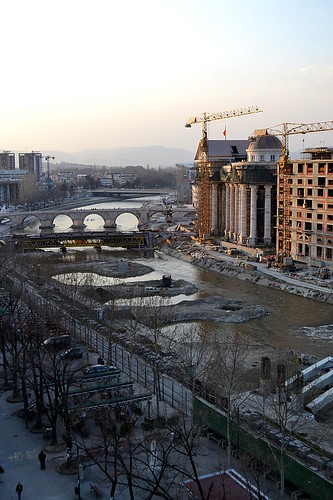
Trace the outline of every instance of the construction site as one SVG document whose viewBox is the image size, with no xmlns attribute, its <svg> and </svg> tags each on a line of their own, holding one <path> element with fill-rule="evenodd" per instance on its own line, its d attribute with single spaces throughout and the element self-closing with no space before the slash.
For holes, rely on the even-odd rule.
<svg viewBox="0 0 333 500">
<path fill-rule="evenodd" d="M 205 113 L 189 119 L 185 126 L 189 127 L 197 123 L 202 124 L 202 135 L 195 158 L 197 176 L 193 199 L 198 212 L 197 227 L 199 241 L 203 242 L 211 240 L 231 242 L 249 249 L 255 248 L 265 255 L 274 255 L 276 263 L 283 268 L 291 268 L 293 264 L 313 266 L 327 270 L 322 272 L 322 277 L 329 277 L 333 267 L 332 252 L 333 228 L 333 149 L 325 147 L 304 149 L 301 159 L 291 159 L 289 153 L 289 136 L 333 130 L 333 121 L 304 124 L 283 123 L 274 127 L 256 130 L 249 136 L 248 140 L 208 140 L 207 127 L 210 121 L 227 119 L 262 112 L 257 106 L 253 106 L 219 113 Z"/>
</svg>

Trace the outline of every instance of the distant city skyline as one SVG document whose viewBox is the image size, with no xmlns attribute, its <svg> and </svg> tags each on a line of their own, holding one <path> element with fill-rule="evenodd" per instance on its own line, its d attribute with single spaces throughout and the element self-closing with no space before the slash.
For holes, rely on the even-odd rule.
<svg viewBox="0 0 333 500">
<path fill-rule="evenodd" d="M 184 127 L 188 119 L 203 112 L 216 112 L 258 104 L 263 113 L 211 123 L 208 131 L 210 139 L 223 139 L 223 132 L 226 126 L 227 139 L 246 139 L 257 128 L 272 127 L 283 122 L 309 123 L 333 119 L 333 45 L 331 34 L 332 2 L 319 0 L 315 3 L 308 0 L 285 1 L 248 0 L 169 0 L 163 3 L 152 0 L 96 0 L 63 0 L 53 3 L 37 0 L 13 0 L 1 6 L 2 24 L 0 39 L 3 47 L 0 104 L 0 150 L 41 151 L 62 151 L 70 153 L 87 149 L 139 147 L 159 145 L 169 148 L 179 148 L 195 152 L 201 135 L 201 125 L 194 125 L 191 130 Z M 333 148 L 333 131 L 292 137 L 290 141 L 290 150 L 323 145 Z"/>
</svg>

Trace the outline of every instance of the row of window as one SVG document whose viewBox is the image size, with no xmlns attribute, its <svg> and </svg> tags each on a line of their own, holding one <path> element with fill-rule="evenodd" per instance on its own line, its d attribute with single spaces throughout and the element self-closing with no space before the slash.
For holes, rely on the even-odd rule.
<svg viewBox="0 0 333 500">
<path fill-rule="evenodd" d="M 276 156 L 275 154 L 271 154 L 270 157 L 270 162 L 272 162 L 276 161 Z M 265 156 L 266 155 L 262 154 L 259 157 L 259 161 L 266 162 Z M 256 161 L 256 157 L 255 155 L 251 155 L 251 161 L 254 162 Z"/>
<path fill-rule="evenodd" d="M 333 253 L 333 249 L 332 246 L 325 248 L 317 245 L 316 250 L 316 255 L 318 259 L 321 259 L 332 260 Z M 308 244 L 299 243 L 298 246 L 298 255 L 301 256 L 309 256 L 310 252 L 310 249 Z"/>
<path fill-rule="evenodd" d="M 317 229 L 317 231 L 323 231 L 323 224 L 321 223 L 317 223 L 317 224 L 309 222 L 306 222 L 302 223 L 302 221 L 297 221 L 296 225 L 297 229 L 302 229 L 302 225 L 305 231 L 310 231 Z M 326 227 L 326 232 L 329 233 L 333 233 L 333 224 L 327 224 Z"/>
<path fill-rule="evenodd" d="M 315 187 L 325 187 L 327 183 L 328 186 L 333 185 L 333 179 L 332 179 L 325 177 L 318 177 L 317 180 Z M 302 179 L 304 178 L 298 178 L 297 180 L 297 184 L 300 185 L 301 185 L 305 184 L 305 180 L 307 185 L 313 185 L 313 183 L 314 179 L 312 178 Z"/>
<path fill-rule="evenodd" d="M 297 169 L 297 173 L 301 174 L 299 173 L 313 174 L 316 169 L 312 163 L 308 163 L 304 164 L 300 163 L 296 165 Z M 328 174 L 333 173 L 333 164 L 329 163 L 331 164 L 319 164 L 318 167 L 317 172 L 321 174 Z"/>
<path fill-rule="evenodd" d="M 308 196 L 312 196 L 313 194 L 313 189 L 311 188 L 303 189 L 305 188 L 298 188 L 297 191 L 297 196 L 305 196 L 305 194 Z M 323 197 L 324 195 L 324 189 L 320 188 L 316 188 L 317 190 L 317 196 L 319 197 Z M 333 197 L 333 188 L 329 188 L 326 190 L 328 198 L 329 197 Z M 315 195 L 315 190 L 314 193 Z"/>
<path fill-rule="evenodd" d="M 304 218 L 308 219 L 312 219 L 313 215 L 313 213 L 311 212 L 300 212 L 300 211 L 296 213 L 296 217 L 299 219 L 303 219 Z M 327 213 L 328 214 L 318 213 L 316 217 L 318 221 L 319 220 L 324 220 L 324 215 L 326 215 L 327 222 L 328 221 L 333 221 L 333 214 Z"/>
</svg>

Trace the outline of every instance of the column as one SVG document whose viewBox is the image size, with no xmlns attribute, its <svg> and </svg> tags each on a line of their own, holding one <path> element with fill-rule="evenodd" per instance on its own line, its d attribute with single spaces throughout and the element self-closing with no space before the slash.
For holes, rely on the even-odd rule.
<svg viewBox="0 0 333 500">
<path fill-rule="evenodd" d="M 235 199 L 234 186 L 232 185 L 230 185 L 230 214 L 229 237 L 231 239 L 233 239 L 234 235 L 235 221 Z"/>
<path fill-rule="evenodd" d="M 235 222 L 234 229 L 234 233 L 233 237 L 236 242 L 238 241 L 239 229 L 239 187 L 236 183 L 235 188 L 235 205 L 234 218 Z"/>
<path fill-rule="evenodd" d="M 211 189 L 212 195 L 212 199 L 211 204 L 212 202 L 211 211 L 211 229 L 214 235 L 215 234 L 216 234 L 218 226 L 217 225 L 217 185 L 213 184 Z"/>
<path fill-rule="evenodd" d="M 225 234 L 226 224 L 226 186 L 225 183 L 222 187 L 221 194 L 221 234 Z"/>
<path fill-rule="evenodd" d="M 240 242 L 244 245 L 247 241 L 247 189 L 245 185 L 241 185 L 243 186 L 240 186 L 240 236 Z"/>
<path fill-rule="evenodd" d="M 264 244 L 269 245 L 271 244 L 271 192 L 272 186 L 270 185 L 265 185 L 265 200 L 264 221 Z"/>
<path fill-rule="evenodd" d="M 226 196 L 225 215 L 225 237 L 227 238 L 229 237 L 230 225 L 230 185 L 228 184 L 225 185 L 226 191 Z"/>
<path fill-rule="evenodd" d="M 249 245 L 251 246 L 255 246 L 256 242 L 257 234 L 257 194 L 258 186 L 254 185 L 250 186 L 251 191 L 251 195 L 250 216 L 250 228 Z"/>
</svg>

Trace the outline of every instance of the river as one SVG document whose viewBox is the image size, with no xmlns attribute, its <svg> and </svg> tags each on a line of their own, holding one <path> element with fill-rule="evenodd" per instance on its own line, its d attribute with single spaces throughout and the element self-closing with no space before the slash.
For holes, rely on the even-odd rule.
<svg viewBox="0 0 333 500">
<path fill-rule="evenodd" d="M 268 311 L 267 315 L 243 324 L 236 324 L 204 322 L 188 325 L 187 328 L 194 328 L 198 331 L 217 333 L 222 337 L 230 332 L 240 331 L 245 335 L 265 345 L 283 349 L 289 349 L 306 354 L 322 357 L 333 354 L 333 306 L 327 304 L 307 299 L 244 281 L 230 278 L 210 270 L 205 270 L 183 261 L 155 251 L 155 258 L 145 258 L 134 252 L 117 252 L 124 257 L 136 260 L 150 266 L 154 269 L 154 273 L 146 277 L 146 279 L 158 279 L 168 273 L 175 279 L 183 279 L 195 284 L 200 291 L 192 298 L 219 295 L 229 298 L 244 301 L 249 304 L 258 304 Z M 89 205 L 82 208 L 128 208 L 139 207 L 148 202 L 157 201 L 158 197 L 133 200 L 107 202 Z M 130 214 L 125 214 L 116 222 L 120 223 L 119 230 L 136 230 L 136 218 Z M 89 228 L 97 230 L 101 228 L 102 220 L 93 212 L 87 223 Z M 59 216 L 57 222 L 59 230 L 65 230 L 67 222 L 63 216 Z M 110 252 L 114 254 L 116 250 L 108 249 L 101 252 Z M 92 249 L 84 249 L 88 252 L 96 252 Z"/>
</svg>

